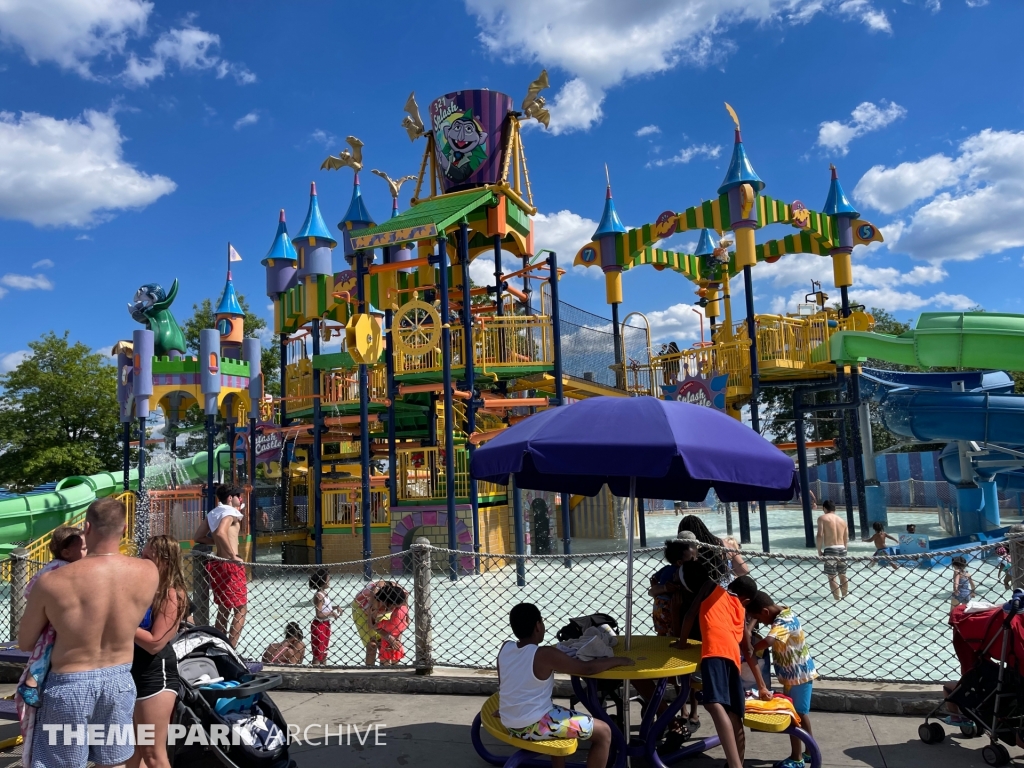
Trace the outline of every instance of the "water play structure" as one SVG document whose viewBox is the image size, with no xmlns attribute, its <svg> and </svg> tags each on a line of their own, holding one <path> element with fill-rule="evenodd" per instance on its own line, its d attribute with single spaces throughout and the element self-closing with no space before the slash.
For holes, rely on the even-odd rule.
<svg viewBox="0 0 1024 768">
<path fill-rule="evenodd" d="M 475 480 L 468 471 L 475 448 L 536 411 L 595 396 L 653 396 L 699 403 L 739 418 L 744 407 L 759 428 L 758 395 L 763 385 L 792 387 L 806 540 L 814 545 L 804 419 L 826 410 L 840 415 L 840 451 L 853 457 L 853 480 L 845 471 L 847 518 L 863 534 L 887 513 L 875 475 L 867 403 L 878 402 L 887 428 L 908 440 L 949 442 L 942 473 L 958 490 L 956 532 L 967 535 L 1001 526 L 994 488 L 1024 488 L 1024 403 L 1005 374 L 960 369 L 1024 369 L 1024 315 L 944 312 L 923 314 L 912 331 L 897 337 L 874 333 L 872 315 L 850 301 L 855 248 L 883 240 L 881 232 L 854 209 L 833 166 L 821 210 L 769 197 L 746 151 L 736 114 L 732 157 L 717 194 L 688 208 L 664 210 L 652 223 L 628 230 L 619 219 L 609 180 L 598 229 L 575 253 L 574 265 L 602 269 L 611 324 L 559 300 L 559 256 L 534 240 L 534 203 L 521 126 L 530 119 L 546 125 L 543 73 L 519 107 L 505 94 L 484 89 L 449 92 L 429 102 L 425 117 L 412 94 L 401 126 L 424 147 L 418 173 L 395 177 L 373 168 L 393 196 L 390 216 L 377 221 L 362 198 L 363 142 L 349 135 L 348 149 L 323 161 L 322 171 L 352 172 L 351 197 L 335 228 L 327 226 L 314 182 L 302 224 L 292 236 L 282 209 L 263 266 L 281 352 L 280 371 L 260 371 L 260 341 L 244 338 L 243 317 L 229 269 L 212 328 L 202 331 L 198 355 L 189 356 L 171 308 L 179 285 L 142 284 L 128 310 L 141 328 L 115 347 L 125 448 L 122 489 L 147 488 L 145 440 L 136 471 L 128 465 L 133 429 L 145 436 L 150 413 L 158 409 L 172 427 L 194 406 L 204 415 L 208 449 L 187 462 L 186 481 L 206 482 L 206 496 L 195 486 L 150 494 L 163 528 L 183 538 L 210 504 L 213 482 L 224 470 L 251 491 L 246 544 L 280 544 L 289 563 L 346 562 L 385 554 L 394 573 L 408 568 L 407 549 L 417 536 L 459 552 L 454 575 L 477 570 L 480 552 L 525 554 L 531 529 L 533 553 L 570 552 L 574 535 L 615 538 L 624 534 L 618 507 L 605 489 L 595 499 L 558 492 L 524 497 L 520 489 Z M 639 266 L 673 272 L 692 283 L 711 328 L 710 340 L 654 352 L 640 312 L 620 320 L 624 273 Z M 0 501 L 0 545 L 31 540 L 118 485 L 113 473 L 68 479 L 42 494 Z M 817 285 L 792 314 L 755 314 L 755 268 L 796 253 L 828 257 L 841 298 L 836 308 Z M 956 368 L 952 373 L 896 374 L 862 367 L 870 358 L 919 369 Z M 659 247 L 684 231 L 696 235 L 694 254 Z M 745 317 L 734 319 L 729 286 L 743 277 Z M 480 257 L 492 263 L 493 276 L 480 285 L 471 280 L 470 264 Z M 739 503 L 740 539 L 750 541 L 749 506 Z M 759 504 L 762 549 L 770 549 L 768 510 Z M 280 379 L 280 397 L 264 395 L 263 376 Z M 414 187 L 408 210 L 400 210 L 399 193 L 406 183 Z M 831 403 L 808 402 L 808 394 L 825 391 L 838 393 Z M 789 228 L 778 237 L 757 243 L 759 229 Z M 226 427 L 227 447 L 215 445 Z"/>
</svg>

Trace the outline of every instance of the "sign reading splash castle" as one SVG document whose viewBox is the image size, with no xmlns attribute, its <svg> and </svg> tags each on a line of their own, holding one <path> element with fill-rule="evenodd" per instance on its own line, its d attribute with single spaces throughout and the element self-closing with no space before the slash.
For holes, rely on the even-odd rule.
<svg viewBox="0 0 1024 768">
<path fill-rule="evenodd" d="M 664 398 L 668 400 L 681 401 L 712 408 L 724 412 L 726 404 L 725 393 L 729 374 L 717 374 L 713 372 L 708 375 L 698 374 L 690 375 L 684 366 L 683 373 L 684 377 L 680 380 L 677 376 L 673 376 L 670 384 L 661 386 Z"/>
</svg>

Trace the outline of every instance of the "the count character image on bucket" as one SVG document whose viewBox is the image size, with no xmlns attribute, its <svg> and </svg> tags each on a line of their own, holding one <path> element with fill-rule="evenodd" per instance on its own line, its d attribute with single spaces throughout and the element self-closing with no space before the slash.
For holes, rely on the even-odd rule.
<svg viewBox="0 0 1024 768">
<path fill-rule="evenodd" d="M 465 182 L 487 158 L 486 133 L 471 109 L 449 121 L 443 122 L 434 137 L 440 149 L 438 159 L 445 177 L 456 183 Z"/>
<path fill-rule="evenodd" d="M 469 90 L 448 94 L 433 101 L 430 106 L 430 121 L 435 143 L 435 156 L 443 178 L 445 192 L 468 186 L 495 183 L 500 172 L 502 146 L 503 124 L 512 106 L 511 98 L 498 92 L 483 90 Z"/>
</svg>

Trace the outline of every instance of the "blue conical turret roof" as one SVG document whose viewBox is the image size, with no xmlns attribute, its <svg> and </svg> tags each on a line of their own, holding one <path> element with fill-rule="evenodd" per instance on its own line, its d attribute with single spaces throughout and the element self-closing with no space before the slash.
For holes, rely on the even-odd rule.
<svg viewBox="0 0 1024 768">
<path fill-rule="evenodd" d="M 229 272 L 223 293 L 217 308 L 216 313 L 220 315 L 224 314 L 242 317 L 244 315 L 236 294 L 231 277 Z"/>
<path fill-rule="evenodd" d="M 281 208 L 278 229 L 271 247 L 265 257 L 261 262 L 261 265 L 266 266 L 270 260 L 286 260 L 297 261 L 297 254 L 288 235 L 285 217 L 285 210 Z"/>
<path fill-rule="evenodd" d="M 293 242 L 312 237 L 329 241 L 332 247 L 337 245 L 337 241 L 331 236 L 319 209 L 315 182 L 311 183 L 310 202 L 306 218 L 299 233 L 294 237 Z"/>
<path fill-rule="evenodd" d="M 765 183 L 758 177 L 746 155 L 738 127 L 735 132 L 735 140 L 733 152 L 729 167 L 722 184 L 717 191 L 719 195 L 724 194 L 730 190 L 745 183 L 750 184 L 758 194 L 765 187 Z"/>
<path fill-rule="evenodd" d="M 354 224 L 360 224 L 371 226 L 375 223 L 369 213 L 362 197 L 358 172 L 354 175 L 353 192 L 349 206 L 342 220 L 341 225 L 349 223 Z"/>
<path fill-rule="evenodd" d="M 828 195 L 824 206 L 822 210 L 825 215 L 836 215 L 847 216 L 851 218 L 858 218 L 859 214 L 847 197 L 838 179 L 836 168 L 833 164 L 831 167 L 831 183 Z"/>
<path fill-rule="evenodd" d="M 718 245 L 717 241 L 713 232 L 707 228 L 703 228 L 700 233 L 699 239 L 694 254 L 695 256 L 704 257 L 710 256 Z"/>
<path fill-rule="evenodd" d="M 597 229 L 593 234 L 592 239 L 596 240 L 605 235 L 623 233 L 627 231 L 618 216 L 612 195 L 611 185 L 609 184 L 606 191 L 606 199 L 602 218 Z"/>
</svg>

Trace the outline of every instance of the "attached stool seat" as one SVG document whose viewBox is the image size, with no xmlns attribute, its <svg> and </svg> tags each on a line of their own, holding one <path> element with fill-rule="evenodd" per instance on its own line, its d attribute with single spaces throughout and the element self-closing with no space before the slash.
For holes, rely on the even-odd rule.
<svg viewBox="0 0 1024 768">
<path fill-rule="evenodd" d="M 484 760 L 493 765 L 515 768 L 532 759 L 537 755 L 545 755 L 551 757 L 565 757 L 576 752 L 578 744 L 577 739 L 554 739 L 539 741 L 530 741 L 512 736 L 499 718 L 499 694 L 494 693 L 484 704 L 480 712 L 474 720 L 471 731 L 472 741 L 477 752 Z M 495 755 L 489 752 L 482 742 L 480 735 L 481 726 L 494 738 L 508 745 L 515 747 L 519 750 L 510 756 Z"/>
<path fill-rule="evenodd" d="M 751 730 L 769 733 L 782 733 L 789 729 L 793 723 L 791 716 L 783 713 L 747 713 L 744 718 L 744 725 Z"/>
<path fill-rule="evenodd" d="M 820 750 L 814 738 L 802 728 L 798 727 L 792 717 L 785 713 L 773 713 L 747 712 L 744 718 L 744 725 L 753 731 L 793 735 L 803 741 L 807 751 L 811 755 L 810 768 L 821 768 L 822 764 Z"/>
</svg>

